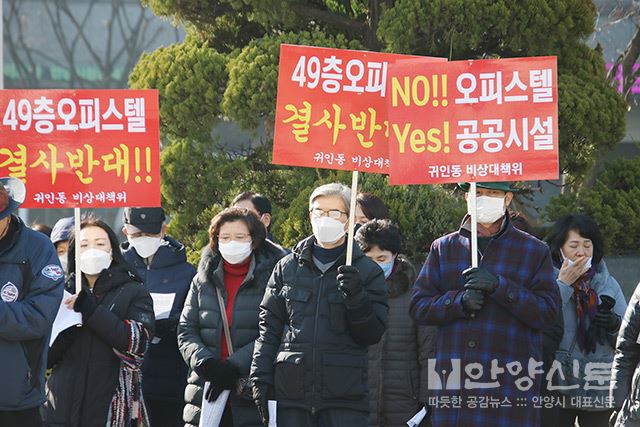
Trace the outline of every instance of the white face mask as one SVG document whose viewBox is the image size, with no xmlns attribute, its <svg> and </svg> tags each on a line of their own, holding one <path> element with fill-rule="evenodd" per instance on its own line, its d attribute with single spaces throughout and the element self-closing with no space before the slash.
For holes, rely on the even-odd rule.
<svg viewBox="0 0 640 427">
<path fill-rule="evenodd" d="M 220 253 L 224 260 L 231 264 L 238 264 L 244 261 L 251 255 L 252 251 L 252 241 L 245 242 L 233 240 L 227 243 L 218 243 L 218 249 Z"/>
<path fill-rule="evenodd" d="M 322 217 L 313 217 L 311 221 L 313 233 L 317 240 L 322 243 L 332 243 L 337 241 L 343 237 L 346 233 L 344 224 L 338 220 L 324 216 Z"/>
<path fill-rule="evenodd" d="M 88 249 L 80 254 L 80 268 L 83 273 L 90 275 L 96 275 L 111 265 L 112 259 L 112 254 L 99 249 Z"/>
<path fill-rule="evenodd" d="M 162 237 L 141 236 L 134 238 L 128 237 L 128 241 L 130 244 L 142 258 L 147 258 L 155 254 L 161 245 L 162 243 Z"/>
<path fill-rule="evenodd" d="M 592 257 L 588 257 L 588 258 L 586 262 L 584 272 L 585 272 L 591 268 L 592 264 Z M 573 265 L 575 262 L 565 256 L 561 248 L 560 251 L 562 258 L 567 260 L 569 266 Z"/>
<path fill-rule="evenodd" d="M 378 264 L 382 269 L 384 273 L 385 279 L 389 278 L 393 270 L 394 265 L 395 261 L 395 256 L 392 260 L 386 263 L 378 263 Z"/>
<path fill-rule="evenodd" d="M 491 224 L 495 222 L 505 215 L 505 198 L 499 198 L 487 196 L 481 196 L 476 199 L 477 218 L 477 222 L 483 224 Z M 471 197 L 467 197 L 467 203 L 468 213 L 471 215 L 472 210 L 471 205 Z"/>
<path fill-rule="evenodd" d="M 63 270 L 66 274 L 68 271 L 68 252 L 58 256 L 59 258 L 60 263 Z"/>
</svg>

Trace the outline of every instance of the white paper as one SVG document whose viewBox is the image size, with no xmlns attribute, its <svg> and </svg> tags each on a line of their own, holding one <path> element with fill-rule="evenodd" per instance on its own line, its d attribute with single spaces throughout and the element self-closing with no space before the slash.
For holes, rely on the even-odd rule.
<svg viewBox="0 0 640 427">
<path fill-rule="evenodd" d="M 52 331 L 49 345 L 51 346 L 60 333 L 68 328 L 77 326 L 82 324 L 82 318 L 81 313 L 76 312 L 68 308 L 64 303 L 68 298 L 72 296 L 70 293 L 65 290 L 63 296 L 60 306 L 52 327 Z"/>
<path fill-rule="evenodd" d="M 416 427 L 420 425 L 420 424 L 426 416 L 427 415 L 427 411 L 425 407 L 423 407 L 419 412 L 414 415 L 408 422 L 407 420 L 407 425 L 410 427 Z"/>
<path fill-rule="evenodd" d="M 273 400 L 269 400 L 268 402 L 268 406 L 269 420 L 268 427 L 277 427 L 277 401 Z"/>
<path fill-rule="evenodd" d="M 175 293 L 150 293 L 153 300 L 155 319 L 158 320 L 166 319 L 169 317 L 175 298 Z"/>
<path fill-rule="evenodd" d="M 206 398 L 206 392 L 211 385 L 210 382 L 206 382 L 203 391 L 203 397 L 200 414 L 199 427 L 219 427 L 224 411 L 228 399 L 230 394 L 230 390 L 223 390 L 214 402 L 209 402 Z"/>
</svg>

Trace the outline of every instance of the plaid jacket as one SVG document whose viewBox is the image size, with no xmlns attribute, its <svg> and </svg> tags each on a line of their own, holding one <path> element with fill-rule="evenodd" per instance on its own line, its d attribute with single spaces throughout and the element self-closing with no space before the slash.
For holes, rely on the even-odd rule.
<svg viewBox="0 0 640 427">
<path fill-rule="evenodd" d="M 438 427 L 505 426 L 539 426 L 540 387 L 543 380 L 542 369 L 536 362 L 542 362 L 542 330 L 552 327 L 560 307 L 560 295 L 556 284 L 549 250 L 543 242 L 515 228 L 507 220 L 503 230 L 491 240 L 479 261 L 479 266 L 488 270 L 499 278 L 499 285 L 494 293 L 486 297 L 483 308 L 473 318 L 466 314 L 461 305 L 464 281 L 461 274 L 470 264 L 470 233 L 465 228 L 436 240 L 414 286 L 410 309 L 411 315 L 420 324 L 439 326 L 435 360 L 430 361 L 429 388 L 433 390 L 433 400 L 429 403 L 433 425 Z"/>
</svg>

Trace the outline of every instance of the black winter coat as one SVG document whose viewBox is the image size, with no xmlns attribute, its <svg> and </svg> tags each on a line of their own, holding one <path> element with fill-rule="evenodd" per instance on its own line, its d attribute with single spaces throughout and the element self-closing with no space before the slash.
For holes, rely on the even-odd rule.
<svg viewBox="0 0 640 427">
<path fill-rule="evenodd" d="M 7 234 L 0 242 L 0 411 L 17 411 L 38 407 L 45 399 L 45 384 L 46 354 L 53 321 L 61 301 L 63 286 L 63 273 L 52 244 L 43 234 L 27 228 L 18 217 L 12 216 Z"/>
<path fill-rule="evenodd" d="M 640 421 L 640 320 L 640 284 L 635 289 L 626 311 L 619 331 L 612 368 L 612 374 L 610 386 L 610 396 L 613 400 L 613 405 L 619 411 L 615 427 L 640 427 Z"/>
<path fill-rule="evenodd" d="M 185 390 L 185 400 L 184 419 L 186 426 L 197 426 L 199 421 L 202 393 L 205 380 L 199 377 L 194 369 L 201 361 L 211 358 L 220 358 L 221 345 L 223 337 L 223 325 L 215 288 L 221 289 L 226 305 L 227 295 L 223 280 L 224 275 L 222 257 L 206 246 L 203 251 L 197 274 L 194 278 L 184 306 L 178 327 L 178 346 L 189 368 L 188 383 Z M 285 250 L 267 240 L 259 249 L 254 251 L 247 276 L 235 295 L 230 333 L 234 352 L 227 360 L 238 367 L 242 376 L 248 376 L 255 339 L 258 337 L 258 325 L 259 305 L 264 293 L 267 282 L 277 261 L 285 255 Z M 234 398 L 234 405 L 250 406 L 258 420 L 257 410 L 252 402 L 246 402 Z"/>
<path fill-rule="evenodd" d="M 54 368 L 46 384 L 47 399 L 42 411 L 45 426 L 86 427 L 105 426 L 110 403 L 116 389 L 121 361 L 112 349 L 127 352 L 130 340 L 130 329 L 123 320 L 132 320 L 142 323 L 152 338 L 154 327 L 153 302 L 148 292 L 139 279 L 122 266 L 112 266 L 100 274 L 93 289 L 99 305 L 88 319 L 83 318 L 83 326 L 70 328 L 59 335 L 49 352 L 48 366 Z M 71 275 L 67 282 L 67 290 L 71 292 L 74 288 L 75 275 Z M 85 278 L 82 286 L 87 286 Z"/>
<path fill-rule="evenodd" d="M 367 346 L 377 343 L 385 331 L 388 313 L 387 292 L 382 269 L 354 244 L 352 265 L 358 268 L 365 291 L 360 299 L 347 305 L 337 286 L 337 267 L 345 263 L 344 253 L 330 269 L 323 273 L 316 267 L 312 258 L 312 248 L 316 240 L 311 236 L 298 244 L 291 254 L 282 259 L 275 268 L 261 305 L 260 320 L 260 337 L 256 342 L 251 372 L 251 382 L 262 382 L 273 385 L 278 406 L 285 408 L 301 408 L 311 412 L 327 409 L 342 408 L 369 412 L 367 378 Z"/>
<path fill-rule="evenodd" d="M 168 318 L 157 321 L 155 338 L 149 345 L 142 368 L 144 379 L 144 387 L 143 392 L 146 400 L 165 400 L 182 402 L 187 375 L 187 367 L 179 352 L 176 338 L 177 332 L 177 326 L 187 293 L 196 271 L 194 267 L 187 263 L 185 246 L 171 238 L 166 236 L 163 243 L 153 257 L 151 262 L 148 266 L 128 242 L 123 243 L 121 247 L 124 258 L 135 268 L 149 292 L 163 294 L 172 293 L 176 295 Z"/>
<path fill-rule="evenodd" d="M 437 327 L 417 326 L 409 314 L 410 291 L 416 277 L 416 270 L 406 258 L 398 256 L 395 262 L 393 272 L 386 281 L 388 288 L 389 317 L 386 331 L 379 343 L 369 347 L 370 426 L 393 427 L 405 425 L 428 401 L 428 359 L 435 357 L 435 344 L 437 337 Z M 420 425 L 427 425 L 426 420 Z"/>
</svg>

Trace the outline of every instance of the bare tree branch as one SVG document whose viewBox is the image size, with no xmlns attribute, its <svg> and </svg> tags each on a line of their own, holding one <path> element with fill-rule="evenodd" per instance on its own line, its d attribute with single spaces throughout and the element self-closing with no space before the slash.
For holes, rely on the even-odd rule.
<svg viewBox="0 0 640 427">
<path fill-rule="evenodd" d="M 164 28 L 152 26 L 153 15 L 138 3 L 130 0 L 114 0 L 110 2 L 99 0 L 86 0 L 82 2 L 70 2 L 66 0 L 50 0 L 44 2 L 44 16 L 50 26 L 49 30 L 53 35 L 53 42 L 59 46 L 55 51 L 48 50 L 39 45 L 31 46 L 25 31 L 29 30 L 29 2 L 18 0 L 4 0 L 6 12 L 3 17 L 6 37 L 5 42 L 9 56 L 15 66 L 19 76 L 20 85 L 24 87 L 37 87 L 43 83 L 40 77 L 40 69 L 52 66 L 69 73 L 65 83 L 69 87 L 92 87 L 101 88 L 126 87 L 128 79 L 128 71 L 133 68 L 143 51 L 153 48 Z M 96 67 L 100 75 L 97 79 L 84 73 L 80 66 Z M 96 26 L 94 20 L 98 13 L 106 18 L 106 26 Z M 174 27 L 172 33 L 176 42 L 180 39 L 180 32 Z M 96 37 L 97 32 L 105 36 Z M 50 40 L 46 48 L 52 45 Z"/>
<path fill-rule="evenodd" d="M 23 23 L 20 18 L 19 7 L 12 3 L 9 6 L 9 13 L 3 16 L 5 32 L 8 36 L 9 42 L 7 44 L 10 56 L 18 71 L 21 78 L 21 85 L 24 87 L 33 87 L 37 79 L 35 74 L 36 70 L 31 63 L 25 64 L 18 51 L 25 52 L 27 48 L 22 27 Z M 14 32 L 13 23 L 18 27 Z M 17 39 L 11 38 L 17 34 Z"/>
<path fill-rule="evenodd" d="M 119 18 L 120 14 L 118 13 L 122 3 L 121 1 L 117 1 L 113 0 L 112 3 L 112 7 L 110 17 L 107 24 L 106 54 L 105 59 L 104 66 L 102 71 L 103 79 L 107 80 L 109 76 L 107 73 L 112 74 L 109 72 L 112 68 L 112 63 L 111 59 L 112 47 L 114 31 L 114 27 L 116 18 Z M 124 31 L 121 32 L 124 34 Z"/>
<path fill-rule="evenodd" d="M 612 85 L 621 87 L 621 93 L 626 102 L 629 103 L 632 93 L 632 89 L 635 83 L 640 76 L 640 72 L 634 70 L 634 66 L 640 57 L 640 0 L 619 0 L 614 3 L 601 1 L 597 4 L 599 8 L 599 14 L 604 13 L 608 13 L 608 17 L 613 20 L 598 28 L 599 32 L 607 28 L 621 23 L 630 21 L 635 24 L 635 32 L 625 49 L 616 59 L 612 67 L 607 74 L 607 79 Z M 617 75 L 621 73 L 620 77 Z"/>
<path fill-rule="evenodd" d="M 101 57 L 91 48 L 92 44 L 87 37 L 82 27 L 69 8 L 66 0 L 58 0 L 58 10 L 62 10 L 70 21 L 74 26 L 78 32 L 81 39 L 88 49 L 89 54 L 91 55 L 94 60 L 96 64 L 101 64 Z"/>
<path fill-rule="evenodd" d="M 640 26 L 637 27 L 634 35 L 623 54 L 622 66 L 623 80 L 623 88 L 622 92 L 625 99 L 628 102 L 631 95 L 631 90 L 640 73 L 634 72 L 633 68 L 635 64 L 640 56 Z"/>
<path fill-rule="evenodd" d="M 79 77 L 76 71 L 73 52 L 76 49 L 71 49 L 66 42 L 65 36 L 62 30 L 60 9 L 56 7 L 55 16 L 50 8 L 50 4 L 45 1 L 45 8 L 50 21 L 52 23 L 52 27 L 57 40 L 62 50 L 64 56 L 69 65 L 68 67 L 70 74 L 70 82 L 73 88 L 77 86 L 75 84 Z"/>
</svg>

